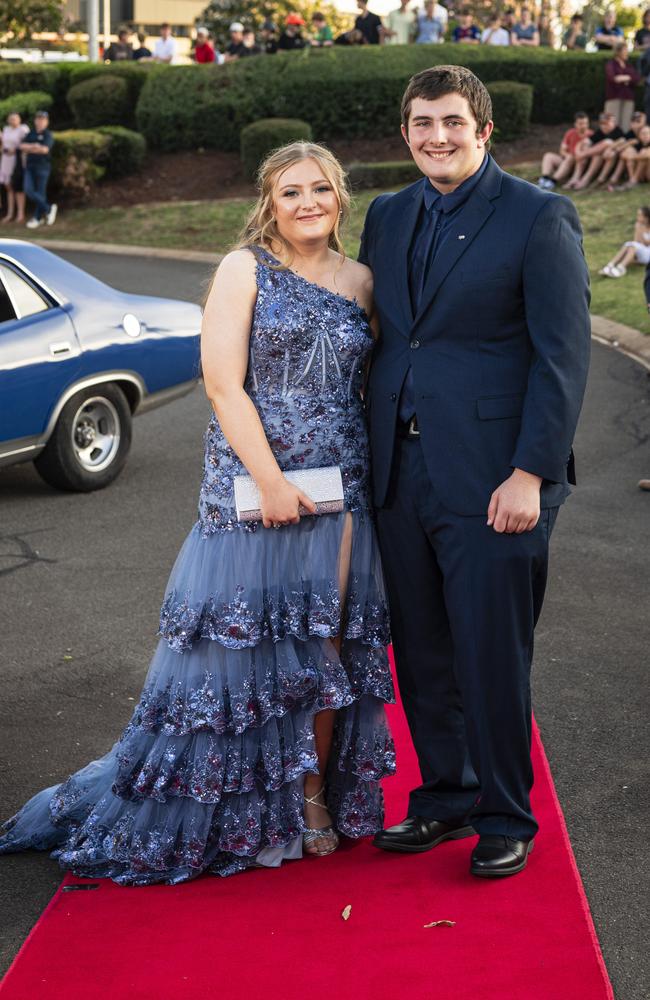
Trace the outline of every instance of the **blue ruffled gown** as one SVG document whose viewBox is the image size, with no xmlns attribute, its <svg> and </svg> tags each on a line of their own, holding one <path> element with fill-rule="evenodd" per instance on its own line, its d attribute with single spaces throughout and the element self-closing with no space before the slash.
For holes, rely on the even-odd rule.
<svg viewBox="0 0 650 1000">
<path fill-rule="evenodd" d="M 388 615 L 369 497 L 369 455 L 361 392 L 363 365 L 373 345 L 366 315 L 358 304 L 289 272 L 275 269 L 272 256 L 257 249 L 257 291 L 245 387 L 256 406 L 274 455 L 283 470 L 339 465 L 343 473 L 345 513 L 301 518 L 301 523 L 274 530 L 235 521 L 232 477 L 246 472 L 212 415 L 205 437 L 205 461 L 198 516 L 175 562 L 162 605 L 158 645 L 132 718 L 113 749 L 60 783 L 38 793 L 1 827 L 0 853 L 51 848 L 62 867 L 84 877 L 108 877 L 123 885 L 183 882 L 205 871 L 226 876 L 255 864 L 274 865 L 301 855 L 304 774 L 318 772 L 313 727 L 316 711 L 337 709 L 334 737 L 326 778 L 328 804 L 336 829 L 352 838 L 372 835 L 383 823 L 380 779 L 395 770 L 394 750 L 383 706 L 394 697 L 386 649 L 389 638 Z M 351 512 L 353 533 L 349 583 L 344 609 L 338 594 L 338 560 L 346 512 Z M 330 640 L 342 633 L 340 657 Z"/>
</svg>

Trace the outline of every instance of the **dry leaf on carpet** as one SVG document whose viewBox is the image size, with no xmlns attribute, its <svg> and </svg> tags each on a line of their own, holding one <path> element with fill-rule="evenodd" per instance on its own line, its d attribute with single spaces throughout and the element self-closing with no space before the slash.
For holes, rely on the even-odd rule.
<svg viewBox="0 0 650 1000">
<path fill-rule="evenodd" d="M 424 925 L 423 924 L 424 928 L 429 928 L 442 926 L 445 927 L 451 927 L 455 926 L 456 922 L 455 921 L 447 920 L 443 919 L 443 920 L 434 921 Z"/>
<path fill-rule="evenodd" d="M 346 905 L 341 914 L 342 918 L 346 921 L 349 919 L 351 912 L 352 907 L 349 903 L 348 905 Z"/>
</svg>

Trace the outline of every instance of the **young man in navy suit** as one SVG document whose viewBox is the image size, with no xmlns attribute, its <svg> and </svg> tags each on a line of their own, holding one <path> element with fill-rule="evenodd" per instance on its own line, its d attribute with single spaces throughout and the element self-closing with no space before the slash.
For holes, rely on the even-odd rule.
<svg viewBox="0 0 650 1000">
<path fill-rule="evenodd" d="M 469 871 L 483 877 L 511 876 L 524 868 L 538 828 L 528 797 L 532 786 L 530 676 L 534 633 L 546 584 L 549 538 L 559 509 L 574 481 L 572 444 L 586 383 L 590 345 L 589 290 L 578 216 L 571 202 L 503 173 L 486 151 L 493 127 L 490 95 L 475 75 L 462 66 L 442 66 L 421 72 L 411 79 L 402 101 L 402 133 L 424 178 L 397 194 L 378 196 L 368 210 L 359 258 L 373 269 L 381 335 L 374 353 L 367 394 L 377 524 L 390 604 L 399 686 L 421 770 L 422 784 L 411 792 L 406 820 L 376 835 L 375 846 L 389 850 L 420 853 L 448 840 L 479 834 Z"/>
</svg>

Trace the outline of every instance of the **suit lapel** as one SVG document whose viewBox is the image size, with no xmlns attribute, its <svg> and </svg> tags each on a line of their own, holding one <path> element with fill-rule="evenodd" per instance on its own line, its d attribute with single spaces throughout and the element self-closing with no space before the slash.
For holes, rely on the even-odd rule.
<svg viewBox="0 0 650 1000">
<path fill-rule="evenodd" d="M 408 278 L 408 255 L 422 203 L 425 179 L 417 184 L 411 196 L 401 211 L 397 222 L 395 244 L 395 255 L 396 265 L 394 269 L 394 278 L 397 288 L 397 296 L 400 303 L 405 322 L 404 333 L 408 337 L 414 319 L 411 302 Z"/>
<path fill-rule="evenodd" d="M 417 315 L 413 318 L 416 325 L 429 308 L 443 281 L 471 244 L 494 210 L 492 203 L 477 189 L 460 211 L 445 237 L 444 244 L 437 253 L 430 267 Z"/>
</svg>

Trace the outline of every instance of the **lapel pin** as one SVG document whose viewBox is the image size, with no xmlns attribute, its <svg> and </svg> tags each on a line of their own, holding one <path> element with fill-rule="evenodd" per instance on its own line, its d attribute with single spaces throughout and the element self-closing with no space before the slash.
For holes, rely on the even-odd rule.
<svg viewBox="0 0 650 1000">
<path fill-rule="evenodd" d="M 458 240 L 464 240 L 466 238 L 464 234 L 460 234 L 462 235 L 458 235 Z"/>
</svg>

